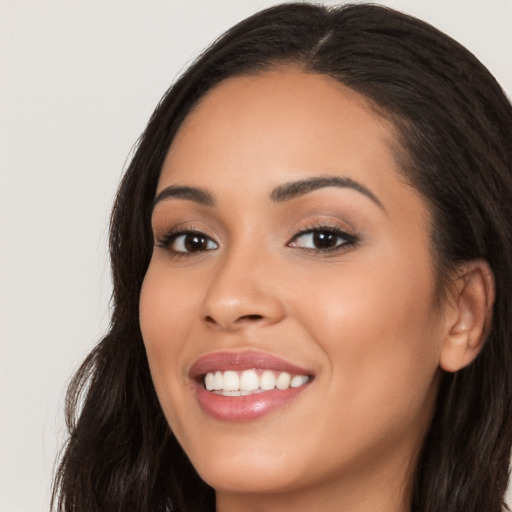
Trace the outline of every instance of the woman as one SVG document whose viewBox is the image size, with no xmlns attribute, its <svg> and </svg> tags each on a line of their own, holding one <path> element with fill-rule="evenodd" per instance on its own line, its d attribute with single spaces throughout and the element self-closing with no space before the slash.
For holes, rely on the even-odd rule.
<svg viewBox="0 0 512 512">
<path fill-rule="evenodd" d="M 114 283 L 114 307 L 111 330 L 84 363 L 71 385 L 68 404 L 70 439 L 57 476 L 56 499 L 59 511 L 132 510 L 145 511 L 188 510 L 501 511 L 512 441 L 510 320 L 512 304 L 506 288 L 511 279 L 512 108 L 497 83 L 475 58 L 454 41 L 420 21 L 382 7 L 361 4 L 330 9 L 316 5 L 292 4 L 271 8 L 241 22 L 216 42 L 171 88 L 153 114 L 118 193 L 111 224 L 111 252 Z"/>
</svg>

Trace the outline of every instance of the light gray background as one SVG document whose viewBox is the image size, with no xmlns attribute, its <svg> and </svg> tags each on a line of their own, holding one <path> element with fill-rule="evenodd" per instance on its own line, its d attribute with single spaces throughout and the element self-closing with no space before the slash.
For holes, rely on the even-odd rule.
<svg viewBox="0 0 512 512">
<path fill-rule="evenodd" d="M 108 326 L 108 301 L 111 289 L 106 248 L 108 216 L 115 190 L 129 154 L 151 111 L 173 79 L 206 44 L 235 22 L 258 9 L 278 2 L 270 0 L 0 0 L 0 317 L 0 511 L 5 512 L 36 512 L 48 510 L 49 489 L 57 449 L 65 438 L 61 409 L 65 387 L 74 369 Z M 512 94 L 512 0 L 393 0 L 379 2 L 410 12 L 441 28 L 467 46 L 488 66 L 508 92 Z"/>
</svg>

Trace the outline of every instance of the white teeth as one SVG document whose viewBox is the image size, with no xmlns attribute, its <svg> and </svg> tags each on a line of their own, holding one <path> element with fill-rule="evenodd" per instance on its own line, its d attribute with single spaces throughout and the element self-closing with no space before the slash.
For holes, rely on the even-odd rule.
<svg viewBox="0 0 512 512">
<path fill-rule="evenodd" d="M 265 390 L 270 390 L 275 388 L 275 384 L 276 380 L 275 377 L 274 372 L 270 371 L 271 370 L 267 370 L 262 373 L 262 374 L 259 379 L 259 385 L 260 389 Z"/>
<path fill-rule="evenodd" d="M 242 373 L 240 379 L 240 391 L 253 391 L 258 389 L 260 385 L 259 378 L 254 370 L 247 370 Z"/>
<path fill-rule="evenodd" d="M 216 392 L 225 396 L 243 396 L 254 393 L 271 390 L 275 388 L 282 390 L 299 387 L 307 383 L 311 379 L 306 375 L 292 375 L 287 372 L 275 372 L 271 370 L 265 370 L 260 375 L 253 369 L 240 372 L 232 371 L 227 371 L 223 372 L 219 371 L 207 373 L 204 377 L 204 383 L 206 390 Z"/>
<path fill-rule="evenodd" d="M 214 390 L 215 386 L 215 375 L 212 373 L 208 373 L 205 377 L 205 386 L 208 391 L 210 391 Z"/>
<path fill-rule="evenodd" d="M 306 383 L 308 381 L 308 377 L 303 375 L 297 375 L 292 378 L 290 383 L 290 387 L 294 388 L 299 387 Z"/>
<path fill-rule="evenodd" d="M 238 375 L 235 371 L 225 371 L 223 378 L 223 391 L 236 391 L 240 389 L 240 379 Z"/>
<path fill-rule="evenodd" d="M 281 372 L 277 378 L 276 381 L 276 387 L 281 390 L 287 389 L 290 385 L 291 380 L 291 376 L 289 373 L 285 372 Z"/>
<path fill-rule="evenodd" d="M 223 377 L 222 372 L 218 371 L 217 371 L 214 376 L 214 390 L 222 390 L 223 388 Z"/>
</svg>

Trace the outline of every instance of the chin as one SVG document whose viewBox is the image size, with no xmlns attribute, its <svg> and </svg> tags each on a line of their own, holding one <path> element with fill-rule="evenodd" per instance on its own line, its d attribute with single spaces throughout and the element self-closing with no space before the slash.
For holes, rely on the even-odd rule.
<svg viewBox="0 0 512 512">
<path fill-rule="evenodd" d="M 270 460 L 251 462 L 238 460 L 233 462 L 223 462 L 218 465 L 216 460 L 211 464 L 196 467 L 202 479 L 209 485 L 217 491 L 229 493 L 260 494 L 285 492 L 300 486 L 300 483 L 294 482 L 297 476 L 289 471 L 289 467 L 283 466 L 274 463 Z"/>
<path fill-rule="evenodd" d="M 308 467 L 306 453 L 302 452 L 297 460 L 297 450 L 286 447 L 284 442 L 276 444 L 275 440 L 251 438 L 249 436 L 244 439 L 228 436 L 224 441 L 220 435 L 216 440 L 194 443 L 192 450 L 186 450 L 193 465 L 201 478 L 209 485 L 217 491 L 244 493 L 272 493 L 285 491 L 294 487 L 294 484 L 302 485 L 301 468 Z M 279 450 L 279 444 L 283 447 Z"/>
</svg>

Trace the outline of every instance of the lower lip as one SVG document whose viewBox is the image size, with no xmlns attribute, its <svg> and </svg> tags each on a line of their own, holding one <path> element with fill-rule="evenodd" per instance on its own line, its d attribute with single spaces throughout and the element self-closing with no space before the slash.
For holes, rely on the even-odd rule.
<svg viewBox="0 0 512 512">
<path fill-rule="evenodd" d="M 254 420 L 270 413 L 275 410 L 288 404 L 296 398 L 308 387 L 308 383 L 299 387 L 282 390 L 275 389 L 244 396 L 224 396 L 208 391 L 200 384 L 196 382 L 196 394 L 199 403 L 203 410 L 210 416 L 216 419 L 224 421 L 240 422 Z"/>
</svg>

